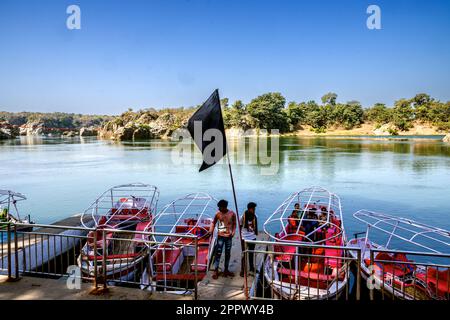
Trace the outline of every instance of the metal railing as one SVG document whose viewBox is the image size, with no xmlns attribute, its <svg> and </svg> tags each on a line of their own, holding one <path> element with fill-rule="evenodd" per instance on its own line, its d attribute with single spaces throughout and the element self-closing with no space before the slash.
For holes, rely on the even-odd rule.
<svg viewBox="0 0 450 320">
<path fill-rule="evenodd" d="M 359 300 L 361 289 L 360 272 L 361 250 L 337 246 L 329 246 L 290 242 L 256 241 L 245 240 L 244 251 L 244 266 L 246 270 L 251 258 L 256 269 L 253 277 L 253 281 L 249 283 L 249 273 L 245 271 L 245 288 L 248 299 L 275 299 L 308 300 L 354 299 Z M 351 262 L 355 262 L 356 273 L 352 279 Z M 275 249 L 276 245 L 288 249 L 281 252 Z M 356 253 L 356 257 L 352 257 L 347 253 L 351 250 Z M 352 293 L 350 289 L 351 281 L 354 288 Z"/>
<path fill-rule="evenodd" d="M 450 300 L 450 254 L 428 253 L 420 252 L 376 249 L 367 249 L 365 253 L 358 247 L 326 246 L 301 243 L 244 240 L 244 289 L 248 299 L 285 299 L 298 300 L 333 299 L 356 300 L 367 299 L 444 300 Z M 248 272 L 251 258 L 256 269 L 253 273 Z M 283 252 L 276 250 L 274 246 L 282 246 L 290 249 Z M 333 268 L 329 268 L 331 260 Z M 343 254 L 336 255 L 337 251 Z"/>
<path fill-rule="evenodd" d="M 32 224 L 33 231 L 23 229 L 31 225 L 16 223 L 0 223 L 0 273 L 7 274 L 9 280 L 19 279 L 23 275 L 56 278 L 69 276 L 76 277 L 85 282 L 92 282 L 96 288 L 101 287 L 106 288 L 110 285 L 128 286 L 156 292 L 191 294 L 197 300 L 197 289 L 198 283 L 205 274 L 208 267 L 199 263 L 198 254 L 199 243 L 197 236 L 176 234 L 110 229 L 100 229 L 54 225 Z M 72 274 L 67 270 L 75 266 L 79 273 Z"/>
<path fill-rule="evenodd" d="M 372 249 L 370 252 L 370 258 L 367 275 L 370 294 L 370 299 L 374 300 L 377 290 L 381 299 L 431 300 L 450 300 L 450 254 L 431 253 L 380 249 Z M 438 262 L 424 262 L 425 260 L 429 261 L 431 258 Z M 408 259 L 405 258 L 407 254 Z"/>
</svg>

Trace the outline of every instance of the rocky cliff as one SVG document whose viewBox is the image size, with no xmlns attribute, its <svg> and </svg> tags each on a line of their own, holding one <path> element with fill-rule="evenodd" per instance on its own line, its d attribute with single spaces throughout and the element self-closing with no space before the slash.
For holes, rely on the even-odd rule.
<svg viewBox="0 0 450 320">
<path fill-rule="evenodd" d="M 146 110 L 142 110 L 137 112 L 129 111 L 125 112 L 120 116 L 106 123 L 99 131 L 99 137 L 107 139 L 122 141 L 131 140 L 142 140 L 160 138 L 168 138 L 176 129 L 186 126 L 190 113 L 163 111 L 158 112 Z"/>
<path fill-rule="evenodd" d="M 0 140 L 3 139 L 12 139 L 16 138 L 19 134 L 19 130 L 18 126 L 12 125 L 7 121 L 0 121 Z"/>
<path fill-rule="evenodd" d="M 450 133 L 448 133 L 443 139 L 444 142 L 450 143 Z"/>
</svg>

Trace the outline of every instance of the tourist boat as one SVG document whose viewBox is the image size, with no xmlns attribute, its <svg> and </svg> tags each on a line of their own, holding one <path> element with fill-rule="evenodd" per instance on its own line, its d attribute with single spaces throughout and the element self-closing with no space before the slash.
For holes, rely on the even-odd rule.
<svg viewBox="0 0 450 320">
<path fill-rule="evenodd" d="M 94 221 L 94 229 L 87 234 L 87 241 L 83 247 L 78 258 L 78 264 L 84 276 L 90 278 L 95 277 L 95 263 L 97 266 L 97 276 L 101 277 L 105 275 L 107 280 L 116 281 L 130 281 L 140 273 L 135 271 L 143 270 L 145 258 L 148 254 L 148 248 L 144 242 L 153 240 L 144 232 L 152 232 L 154 216 L 156 214 L 159 191 L 155 186 L 139 183 L 128 184 L 116 186 L 106 191 L 85 210 L 81 217 L 81 224 L 88 229 Z M 106 269 L 101 268 L 106 262 Z"/>
<path fill-rule="evenodd" d="M 15 192 L 8 190 L 0 190 L 0 222 L 4 222 L 0 226 L 0 230 L 3 230 L 7 228 L 7 222 L 17 224 L 15 227 L 17 231 L 25 232 L 29 232 L 33 230 L 33 226 L 34 222 L 32 222 L 29 215 L 25 218 L 21 218 L 17 205 L 18 202 L 23 201 L 27 199 L 23 194 Z"/>
<path fill-rule="evenodd" d="M 361 248 L 360 268 L 362 277 L 366 280 L 370 277 L 372 286 L 388 296 L 409 300 L 428 299 L 450 299 L 450 267 L 448 263 L 450 256 L 450 232 L 446 230 L 421 223 L 410 219 L 365 210 L 361 210 L 353 214 L 356 219 L 366 224 L 367 227 L 364 238 L 357 235 L 347 243 L 348 248 Z M 357 252 L 349 250 L 350 255 L 357 259 Z M 446 259 L 447 264 L 442 266 L 441 259 Z M 371 250 L 373 257 L 374 263 L 371 263 Z M 424 260 L 436 260 L 430 263 Z"/>
<path fill-rule="evenodd" d="M 217 234 L 216 230 L 211 234 L 209 230 L 217 209 L 217 200 L 205 193 L 191 193 L 173 201 L 164 207 L 155 220 L 154 228 L 157 234 L 162 234 L 151 248 L 152 253 L 146 269 L 143 273 L 141 281 L 141 288 L 151 291 L 155 289 L 169 291 L 173 293 L 186 293 L 193 289 L 196 281 L 201 281 L 206 275 L 212 256 Z M 197 242 L 197 250 L 195 245 Z"/>
<path fill-rule="evenodd" d="M 349 263 L 345 258 L 345 253 L 342 247 L 346 244 L 346 238 L 340 200 L 338 196 L 320 187 L 311 187 L 298 192 L 294 193 L 284 201 L 268 219 L 264 224 L 264 230 L 274 242 L 273 247 L 274 254 L 268 254 L 264 264 L 264 274 L 265 282 L 269 284 L 274 295 L 282 299 L 316 300 L 338 298 L 347 285 L 349 273 Z"/>
</svg>

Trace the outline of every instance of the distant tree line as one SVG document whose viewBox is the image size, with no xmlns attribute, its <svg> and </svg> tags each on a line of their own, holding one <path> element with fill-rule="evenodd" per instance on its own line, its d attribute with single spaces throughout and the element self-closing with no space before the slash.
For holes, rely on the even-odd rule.
<svg viewBox="0 0 450 320">
<path fill-rule="evenodd" d="M 450 101 L 442 102 L 422 93 L 417 95 L 410 99 L 396 100 L 391 108 L 379 102 L 369 108 L 363 108 L 359 101 L 338 102 L 336 94 L 331 92 L 324 95 L 319 104 L 315 101 L 299 102 L 292 101 L 287 104 L 285 97 L 276 92 L 270 92 L 256 97 L 247 104 L 238 99 L 231 105 L 226 97 L 221 102 L 226 128 L 241 128 L 245 130 L 254 128 L 267 129 L 279 129 L 281 133 L 288 133 L 308 126 L 312 130 L 319 133 L 331 128 L 340 128 L 349 130 L 359 126 L 364 123 L 370 123 L 378 127 L 389 123 L 393 134 L 399 131 L 406 131 L 416 123 L 425 123 L 435 126 L 438 130 L 450 131 Z M 115 126 L 124 126 L 129 123 L 135 123 L 139 126 L 147 126 L 152 121 L 159 119 L 163 122 L 170 125 L 170 130 L 185 126 L 188 119 L 199 106 L 191 107 L 168 108 L 160 109 L 150 108 L 134 111 L 130 108 L 119 116 L 95 115 L 87 115 L 67 113 L 0 112 L 0 120 L 7 120 L 10 124 L 17 125 L 35 121 L 42 123 L 45 127 L 59 128 L 104 127 L 108 130 Z"/>
<path fill-rule="evenodd" d="M 53 128 L 64 128 L 77 129 L 83 127 L 100 127 L 107 121 L 108 121 L 114 118 L 112 116 L 104 115 L 88 115 L 69 113 L 56 112 L 52 113 L 26 112 L 16 112 L 18 113 L 0 111 L 0 120 L 7 120 L 10 124 L 19 126 L 28 123 L 35 122 L 42 123 L 44 127 Z"/>
<path fill-rule="evenodd" d="M 426 94 L 418 94 L 410 99 L 396 100 L 393 107 L 388 107 L 384 104 L 378 103 L 369 108 L 365 108 L 357 101 L 350 101 L 346 103 L 337 102 L 337 94 L 331 92 L 322 96 L 320 104 L 315 101 L 301 102 L 290 102 L 286 104 L 286 99 L 279 93 L 267 93 L 257 97 L 246 104 L 239 100 L 228 106 L 228 99 L 221 99 L 225 123 L 228 128 L 237 127 L 245 130 L 250 128 L 273 129 L 278 129 L 283 133 L 294 131 L 306 125 L 311 127 L 316 132 L 323 132 L 332 127 L 345 129 L 349 130 L 359 126 L 365 122 L 369 122 L 379 126 L 386 124 L 391 124 L 395 130 L 406 131 L 413 126 L 414 122 L 419 122 L 432 124 L 440 130 L 450 130 L 450 102 L 441 102 L 432 98 Z"/>
</svg>

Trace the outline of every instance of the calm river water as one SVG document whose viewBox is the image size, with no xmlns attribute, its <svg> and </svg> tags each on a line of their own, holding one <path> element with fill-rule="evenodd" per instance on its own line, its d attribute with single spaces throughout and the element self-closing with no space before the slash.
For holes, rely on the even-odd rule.
<svg viewBox="0 0 450 320">
<path fill-rule="evenodd" d="M 280 139 L 280 163 L 278 172 L 273 175 L 261 175 L 261 166 L 257 164 L 238 164 L 233 166 L 239 204 L 241 212 L 248 201 L 254 201 L 258 204 L 257 211 L 261 225 L 269 215 L 291 193 L 313 185 L 319 185 L 339 195 L 342 202 L 348 237 L 355 232 L 364 231 L 364 227 L 351 216 L 356 211 L 364 208 L 413 218 L 423 222 L 450 229 L 450 144 L 445 144 L 437 137 L 400 139 L 352 138 L 348 137 L 328 138 L 285 137 Z M 227 165 L 221 164 L 198 174 L 199 164 L 174 164 L 171 156 L 175 143 L 157 140 L 148 142 L 122 143 L 82 138 L 36 138 L 22 137 L 13 141 L 0 141 L 0 189 L 11 189 L 26 195 L 29 199 L 21 204 L 22 213 L 30 213 L 37 223 L 48 223 L 81 212 L 100 194 L 111 186 L 132 182 L 143 182 L 157 185 L 161 192 L 159 208 L 174 198 L 196 191 L 208 192 L 217 198 L 225 198 L 233 202 Z"/>
</svg>

